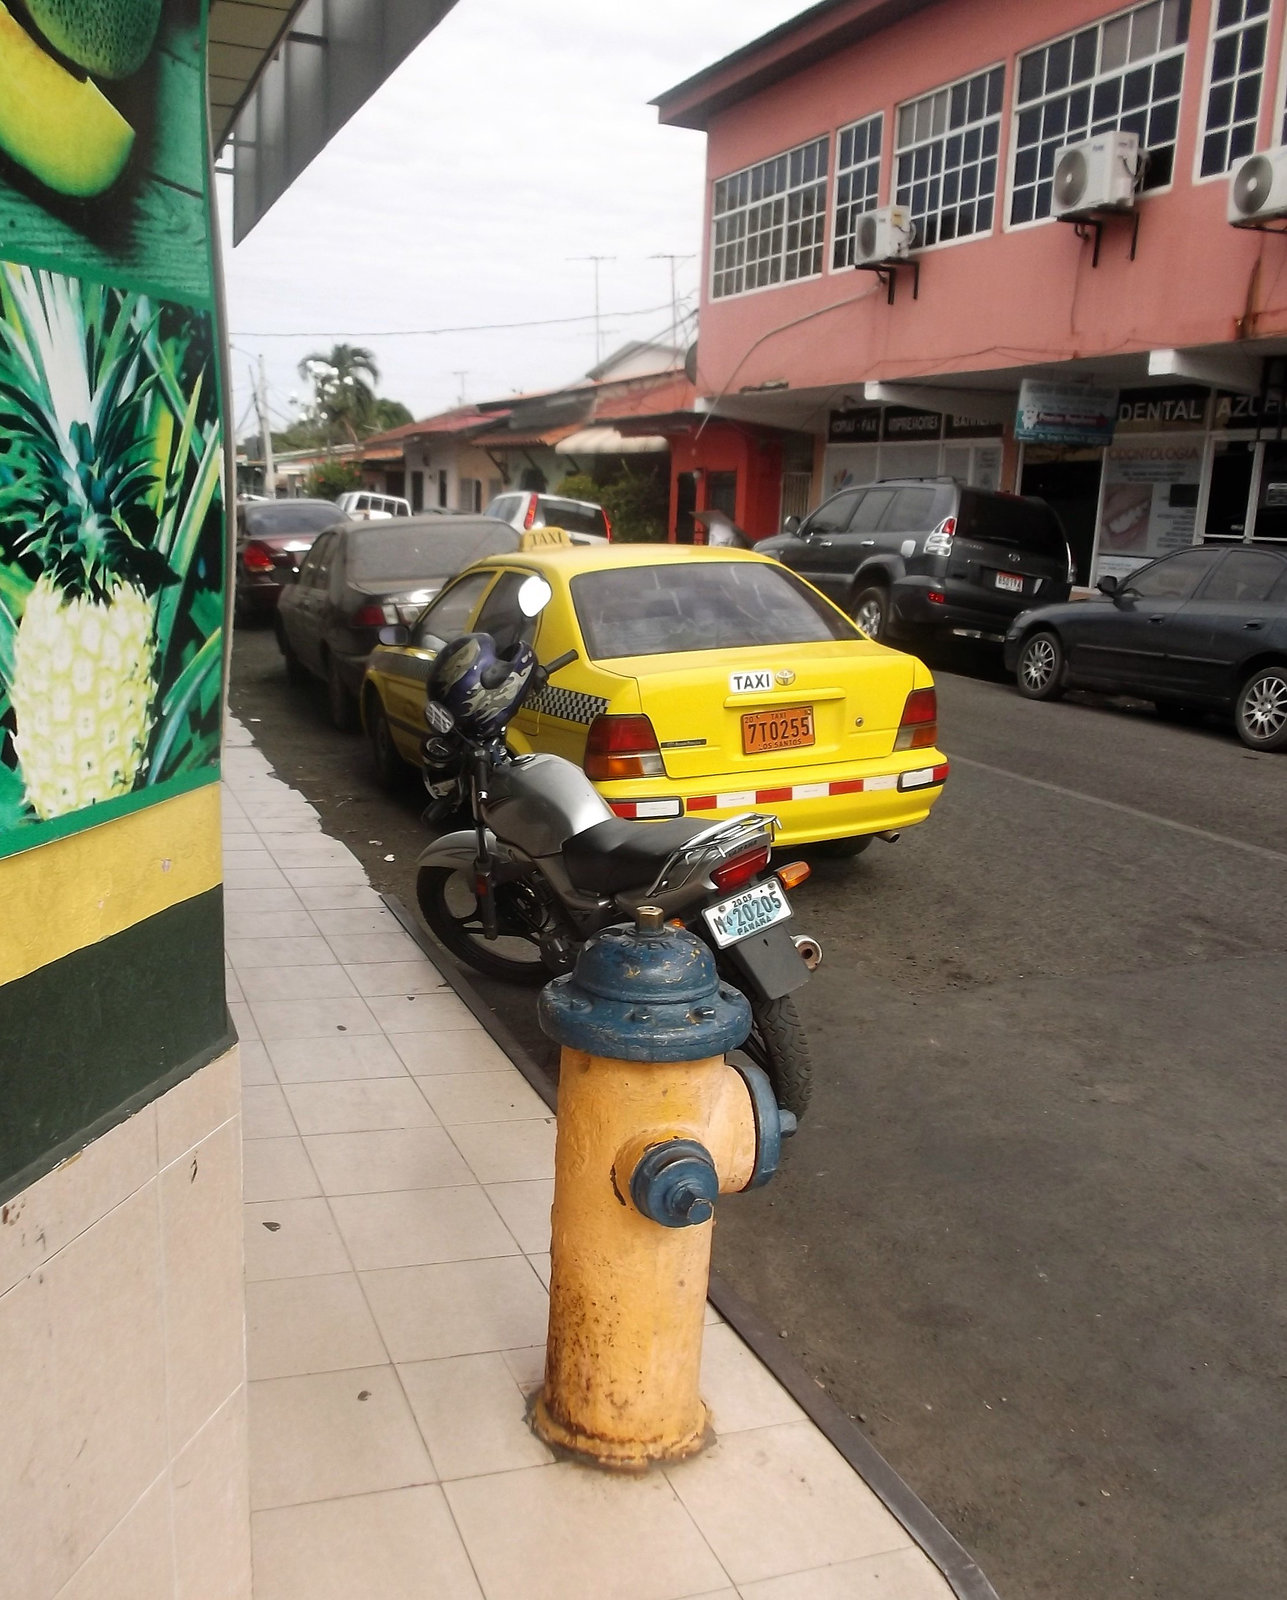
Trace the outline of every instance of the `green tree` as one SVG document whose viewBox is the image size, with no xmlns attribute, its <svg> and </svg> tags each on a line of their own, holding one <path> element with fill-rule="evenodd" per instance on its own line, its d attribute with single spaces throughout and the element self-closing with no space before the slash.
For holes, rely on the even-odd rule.
<svg viewBox="0 0 1287 1600">
<path fill-rule="evenodd" d="M 365 347 L 336 343 L 327 353 L 316 352 L 305 357 L 299 364 L 300 376 L 313 385 L 315 418 L 353 443 L 357 443 L 361 435 L 374 430 L 377 404 L 375 389 L 379 376 L 374 353 Z"/>
<path fill-rule="evenodd" d="M 332 459 L 318 464 L 308 473 L 304 481 L 305 492 L 308 497 L 330 500 L 337 499 L 341 493 L 362 487 L 362 476 L 360 466 L 354 462 L 337 459 Z"/>
</svg>

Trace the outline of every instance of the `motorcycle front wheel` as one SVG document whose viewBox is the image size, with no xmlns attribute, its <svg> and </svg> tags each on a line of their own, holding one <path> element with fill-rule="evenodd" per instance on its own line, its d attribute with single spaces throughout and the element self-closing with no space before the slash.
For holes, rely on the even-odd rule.
<svg viewBox="0 0 1287 1600">
<path fill-rule="evenodd" d="M 768 1074 L 779 1105 L 801 1119 L 809 1106 L 812 1092 L 812 1060 L 806 1033 L 793 999 L 788 995 L 772 1000 L 750 998 L 753 1029 L 739 1051 Z"/>
<path fill-rule="evenodd" d="M 539 938 L 534 930 L 540 919 L 540 905 L 531 887 L 523 882 L 497 884 L 495 891 L 500 935 L 494 940 L 486 939 L 472 875 L 467 870 L 439 867 L 422 867 L 417 878 L 417 899 L 425 923 L 440 943 L 458 959 L 484 975 L 508 981 L 538 984 L 552 976 L 541 956 Z"/>
</svg>

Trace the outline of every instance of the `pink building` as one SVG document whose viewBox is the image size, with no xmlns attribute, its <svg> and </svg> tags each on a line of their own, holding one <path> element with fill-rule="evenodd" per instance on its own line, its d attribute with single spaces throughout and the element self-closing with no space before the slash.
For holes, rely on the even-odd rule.
<svg viewBox="0 0 1287 1600">
<path fill-rule="evenodd" d="M 1287 375 L 1287 242 L 1282 215 L 1254 229 L 1229 224 L 1230 190 L 1246 157 L 1283 146 L 1287 88 L 1283 0 L 1152 0 L 1122 9 L 1087 0 L 827 0 L 658 98 L 662 122 L 705 130 L 708 140 L 704 276 L 697 369 L 698 406 L 780 444 L 782 460 L 799 461 L 812 443 L 811 504 L 852 480 L 940 474 L 1047 497 L 1064 517 L 1083 580 L 1197 539 L 1287 540 Z M 696 476 L 719 470 L 748 527 L 775 521 L 799 499 L 798 479 L 728 486 L 726 453 L 707 464 L 697 436 L 689 454 Z M 1055 162 L 1066 146 L 1081 145 L 1092 170 L 1084 203 L 1076 203 L 1076 171 Z M 1138 141 L 1111 141 L 1099 194 L 1089 142 L 1120 129 Z M 899 256 L 899 220 L 914 228 L 909 255 Z"/>
</svg>

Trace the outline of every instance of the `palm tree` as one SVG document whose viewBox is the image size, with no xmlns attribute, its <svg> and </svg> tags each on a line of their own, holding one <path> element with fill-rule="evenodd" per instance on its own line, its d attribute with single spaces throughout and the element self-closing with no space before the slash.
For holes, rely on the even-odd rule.
<svg viewBox="0 0 1287 1600">
<path fill-rule="evenodd" d="M 341 427 L 353 444 L 358 441 L 360 428 L 369 431 L 376 407 L 374 385 L 378 383 L 379 376 L 373 352 L 364 347 L 338 343 L 327 353 L 314 353 L 305 357 L 299 364 L 300 376 L 313 385 L 316 415 L 328 425 Z"/>
</svg>

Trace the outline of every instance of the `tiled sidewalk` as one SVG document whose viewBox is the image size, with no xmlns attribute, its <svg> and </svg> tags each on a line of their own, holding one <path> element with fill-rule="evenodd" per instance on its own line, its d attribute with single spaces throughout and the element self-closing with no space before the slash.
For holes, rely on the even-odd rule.
<svg viewBox="0 0 1287 1600">
<path fill-rule="evenodd" d="M 786 1600 L 947 1600 L 952 1591 L 896 1521 L 728 1326 L 709 1312 L 702 1376 L 719 1441 L 698 1459 L 634 1480 L 555 1461 L 524 1424 L 525 1396 L 541 1381 L 555 1125 L 546 1108 L 380 901 L 348 848 L 322 834 L 315 810 L 273 775 L 244 728 L 231 724 L 225 758 L 225 866 L 229 1003 L 243 1042 L 248 1349 L 255 1600 L 671 1600 L 680 1596 Z"/>
</svg>

